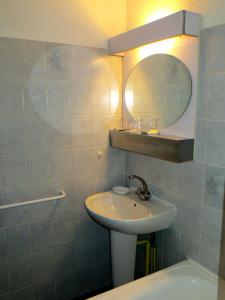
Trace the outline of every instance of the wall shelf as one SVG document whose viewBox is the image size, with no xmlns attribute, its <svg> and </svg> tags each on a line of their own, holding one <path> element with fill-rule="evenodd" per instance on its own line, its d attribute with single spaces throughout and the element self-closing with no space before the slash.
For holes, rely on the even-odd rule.
<svg viewBox="0 0 225 300">
<path fill-rule="evenodd" d="M 193 160 L 194 140 L 195 139 L 172 136 L 162 135 L 145 135 L 138 133 L 118 130 L 114 129 L 115 130 L 110 130 L 109 137 L 110 135 L 110 145 L 113 147 L 128 151 L 145 155 L 164 160 L 178 163 Z"/>
</svg>

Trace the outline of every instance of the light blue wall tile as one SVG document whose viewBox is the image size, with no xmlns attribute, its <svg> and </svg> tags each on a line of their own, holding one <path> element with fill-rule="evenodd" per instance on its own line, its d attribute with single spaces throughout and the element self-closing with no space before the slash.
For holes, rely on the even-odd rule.
<svg viewBox="0 0 225 300">
<path fill-rule="evenodd" d="M 46 84 L 45 80 L 37 79 L 27 79 L 29 80 L 24 80 L 23 84 L 24 88 L 24 114 L 27 115 L 39 115 L 46 114 L 47 112 L 47 97 Z"/>
<path fill-rule="evenodd" d="M 5 225 L 7 226 L 16 225 L 16 224 L 28 222 L 30 219 L 30 206 L 29 205 L 25 206 L 17 207 L 5 209 L 3 212 L 4 212 Z M 29 200 L 30 200 L 30 196 L 28 190 L 14 190 L 16 191 L 11 191 L 3 193 L 3 204 L 8 204 L 22 202 Z"/>
<path fill-rule="evenodd" d="M 209 91 L 209 87 L 208 78 L 210 67 L 211 43 L 212 38 L 210 30 L 206 29 L 208 30 L 202 30 L 200 34 L 200 47 L 201 55 L 199 55 L 199 62 L 200 66 L 199 71 L 199 77 L 198 86 L 199 92 L 197 104 L 197 116 L 199 119 L 203 119 L 207 118 L 208 114 L 208 109 Z"/>
<path fill-rule="evenodd" d="M 0 37 L 0 77 L 11 78 L 19 78 L 21 75 L 21 67 L 19 53 L 19 41 L 16 39 Z"/>
<path fill-rule="evenodd" d="M 115 75 L 113 71 L 112 70 L 110 63 L 110 59 L 105 50 L 106 49 L 102 49 L 98 48 L 96 49 L 92 49 L 94 50 L 92 56 L 93 57 L 91 61 L 92 76 L 92 80 L 95 81 L 108 81 L 115 82 Z M 98 63 L 96 63 L 96 58 L 98 58 Z"/>
<path fill-rule="evenodd" d="M 225 102 L 225 84 L 224 86 L 225 79 L 225 75 L 223 74 L 216 74 L 209 77 L 209 91 L 208 112 L 208 117 L 209 119 L 220 120 L 224 120 Z"/>
<path fill-rule="evenodd" d="M 1 160 L 0 161 L 0 204 L 2 200 L 2 194 L 1 193 L 3 189 L 3 184 L 2 175 Z"/>
<path fill-rule="evenodd" d="M 56 279 L 55 283 L 56 295 L 56 299 L 59 300 L 59 299 L 62 300 L 73 299 L 76 294 L 75 285 L 75 279 L 72 277 L 66 277 L 66 276 L 63 278 Z"/>
<path fill-rule="evenodd" d="M 75 182 L 79 180 L 89 179 L 93 176 L 94 172 L 94 168 L 98 168 L 93 163 L 97 160 L 101 161 L 101 158 L 96 158 L 97 156 L 97 148 L 96 150 L 92 148 L 79 148 L 81 149 L 77 149 L 73 150 L 73 181 L 75 181 Z M 103 158 L 105 163 L 106 161 L 103 157 Z"/>
<path fill-rule="evenodd" d="M 105 175 L 104 177 L 95 177 L 93 180 L 93 193 L 97 193 L 109 191 L 112 188 L 112 182 L 109 177 L 108 179 Z M 117 185 L 118 184 L 113 184 L 113 185 Z"/>
<path fill-rule="evenodd" d="M 24 78 L 35 78 L 40 79 L 45 77 L 46 75 L 45 60 L 46 55 L 45 50 L 45 44 L 42 42 L 26 40 L 21 40 L 19 41 L 20 45 L 20 52 L 22 63 L 22 73 Z"/>
<path fill-rule="evenodd" d="M 0 228 L 4 227 L 4 217 L 3 212 L 4 211 L 0 212 Z M 1 202 L 0 201 L 0 203 L 1 203 Z"/>
<path fill-rule="evenodd" d="M 8 155 L 2 156 L 3 177 L 3 187 L 4 191 L 15 189 L 24 188 L 27 186 L 27 182 L 26 163 L 26 156 L 21 154 L 22 155 L 17 154 L 19 155 Z"/>
<path fill-rule="evenodd" d="M 163 177 L 164 183 L 164 188 L 165 188 L 171 191 L 179 193 L 181 191 L 182 173 L 183 164 L 177 164 L 166 162 L 165 165 Z"/>
<path fill-rule="evenodd" d="M 222 222 L 222 211 L 213 208 L 206 205 L 205 204 L 203 212 L 202 229 L 202 237 L 201 241 L 203 245 L 205 245 L 212 250 L 217 251 L 221 250 L 220 249 L 221 236 Z"/>
<path fill-rule="evenodd" d="M 67 45 L 52 43 L 48 43 L 46 44 L 47 50 L 47 75 L 49 78 L 60 79 L 68 79 L 69 77 L 69 72 L 68 51 L 68 47 Z"/>
<path fill-rule="evenodd" d="M 66 197 L 60 200 L 57 200 L 53 202 L 53 211 L 55 216 L 64 214 L 72 211 L 76 208 L 75 205 L 75 201 L 73 193 L 73 184 L 68 182 L 69 183 L 63 183 L 52 185 L 52 186 L 54 193 L 58 193 L 61 189 L 62 190 L 66 193 Z"/>
<path fill-rule="evenodd" d="M 208 126 L 206 142 L 206 162 L 210 164 L 214 164 L 218 166 L 225 167 L 225 154 L 224 150 L 225 146 L 225 122 L 208 121 Z"/>
<path fill-rule="evenodd" d="M 94 283 L 93 281 L 94 277 L 96 280 L 96 284 L 95 288 L 97 289 L 97 284 L 99 279 L 100 283 L 99 286 L 104 287 L 104 280 L 100 281 L 99 276 L 100 278 L 100 273 L 97 274 L 93 276 L 93 266 L 91 265 L 87 265 L 83 267 L 78 269 L 76 276 L 76 295 L 81 296 L 86 294 L 93 290 Z M 99 269 L 99 271 L 102 271 L 102 269 Z M 105 271 L 105 274 L 108 275 Z M 105 280 L 107 279 L 105 278 L 104 278 Z"/>
<path fill-rule="evenodd" d="M 69 74 L 71 79 L 77 81 L 84 81 L 86 80 L 91 81 L 92 77 L 92 65 L 95 61 L 96 63 L 97 56 L 95 53 L 95 49 L 93 48 L 77 46 L 78 45 L 72 45 L 71 47 L 70 45 L 68 49 L 69 53 L 69 63 L 70 61 L 69 68 Z"/>
<path fill-rule="evenodd" d="M 180 248 L 181 238 L 181 234 L 180 232 L 173 229 L 168 229 L 165 231 L 164 244 L 165 245 L 164 254 L 165 256 L 170 262 L 175 263 L 179 262 L 180 256 Z"/>
<path fill-rule="evenodd" d="M 94 239 L 94 262 L 95 264 L 103 261 L 109 261 L 110 259 L 110 240 L 108 235 L 102 236 L 101 234 L 100 236 L 96 236 Z"/>
<path fill-rule="evenodd" d="M 126 185 L 125 182 L 126 176 L 123 174 L 117 175 L 119 174 L 112 174 L 114 175 L 109 175 L 109 183 L 110 185 L 109 189 L 111 190 L 113 186 L 119 186 L 117 185 L 122 186 L 120 185 L 124 186 Z"/>
<path fill-rule="evenodd" d="M 214 208 L 216 208 L 222 210 L 224 205 L 224 190 L 225 174 L 225 170 L 222 168 L 214 166 L 208 165 L 205 166 L 204 189 L 203 200 L 205 204 L 209 205 Z"/>
<path fill-rule="evenodd" d="M 85 199 L 93 193 L 92 180 L 88 179 L 89 180 L 80 180 L 73 183 L 73 198 L 74 208 L 77 209 L 84 209 L 84 203 Z"/>
<path fill-rule="evenodd" d="M 199 57 L 200 65 L 200 69 L 201 75 L 200 73 L 200 78 L 206 74 L 210 72 L 210 64 L 209 62 L 211 54 L 212 46 L 212 38 L 213 32 L 212 28 L 209 28 L 201 30 L 200 35 L 200 48 L 201 54 Z"/>
<path fill-rule="evenodd" d="M 190 258 L 196 261 L 199 261 L 200 249 L 200 241 L 196 240 L 193 239 L 184 234 L 182 234 L 181 237 L 181 260 L 183 260 L 189 258 Z"/>
<path fill-rule="evenodd" d="M 179 194 L 166 190 L 164 192 L 163 199 L 168 202 L 172 204 L 176 207 L 176 214 L 175 219 L 172 225 L 172 228 L 176 230 L 180 230 L 182 220 L 181 216 L 181 212 L 182 196 Z"/>
<path fill-rule="evenodd" d="M 79 115 L 84 114 L 88 115 L 91 114 L 91 94 L 90 96 L 91 91 L 89 83 L 75 80 L 71 80 L 70 83 L 70 90 L 71 104 L 71 108 L 72 114 L 74 114 Z"/>
<path fill-rule="evenodd" d="M 32 204 L 30 208 L 31 216 L 31 220 L 34 221 L 42 219 L 44 219 L 52 217 L 54 214 L 54 210 L 53 203 L 51 202 L 44 202 L 42 203 Z M 36 197 L 35 198 L 36 200 Z"/>
<path fill-rule="evenodd" d="M 216 274 L 218 274 L 219 266 L 219 261 L 220 255 L 218 251 L 214 251 L 214 250 L 206 246 L 201 244 L 200 253 L 200 263 L 211 271 Z"/>
<path fill-rule="evenodd" d="M 110 90 L 109 89 L 109 85 L 105 82 L 95 82 L 92 84 L 91 103 L 91 108 L 93 113 L 96 114 L 106 114 L 110 113 L 110 109 L 109 94 Z"/>
<path fill-rule="evenodd" d="M 93 240 L 91 239 L 86 239 L 75 242 L 73 245 L 74 264 L 75 269 L 77 270 L 85 266 L 93 264 L 93 255 L 94 251 L 93 244 Z"/>
<path fill-rule="evenodd" d="M 209 75 L 205 73 L 203 72 L 205 71 L 201 71 L 202 65 L 201 65 L 200 69 L 199 85 L 199 94 L 197 104 L 197 115 L 198 119 L 206 119 L 208 116 L 208 111 L 209 93 Z"/>
<path fill-rule="evenodd" d="M 26 222 L 30 220 L 31 219 L 30 212 L 30 206 L 28 205 L 29 206 L 24 206 L 12 208 L 6 209 L 4 211 L 5 226 L 10 226 Z"/>
<path fill-rule="evenodd" d="M 22 85 L 22 81 L 20 80 L 4 79 L 0 79 L 0 88 L 1 92 L 0 97 L 0 115 L 22 115 L 23 111 L 23 102 Z"/>
<path fill-rule="evenodd" d="M 36 222 L 31 224 L 31 244 L 32 252 L 35 252 L 48 249 L 53 247 L 53 242 L 52 221 L 50 220 L 43 220 L 45 221 Z"/>
<path fill-rule="evenodd" d="M 34 281 L 35 283 L 39 283 L 42 281 L 47 281 L 52 279 L 53 277 L 54 279 L 54 251 L 52 250 L 46 250 L 48 251 L 41 252 L 32 256 L 33 268 L 33 273 Z"/>
<path fill-rule="evenodd" d="M 163 187 L 163 180 L 162 180 L 164 172 L 164 168 L 165 166 L 164 161 L 155 159 L 149 157 L 145 162 L 145 168 L 147 172 L 146 172 L 149 176 L 147 179 L 150 185 L 151 184 L 159 187 Z"/>
<path fill-rule="evenodd" d="M 27 142 L 26 135 L 26 130 L 24 121 L 22 117 L 0 117 L 0 152 L 5 154 L 12 153 L 21 153 L 25 151 Z"/>
<path fill-rule="evenodd" d="M 111 285 L 112 279 L 110 263 L 108 262 L 103 262 L 101 263 L 96 264 L 93 266 L 94 270 L 94 285 L 95 289 L 97 289 L 101 287 L 107 287 Z"/>
<path fill-rule="evenodd" d="M 54 115 L 50 116 L 49 120 L 50 122 L 50 139 L 51 149 L 56 150 L 67 149 L 71 149 L 72 147 L 72 117 L 68 115 L 63 115 L 59 114 L 61 115 Z"/>
<path fill-rule="evenodd" d="M 50 142 L 49 141 L 50 137 L 49 130 L 49 126 L 47 122 L 44 118 L 38 117 L 28 117 L 28 116 L 24 118 L 26 128 L 27 146 L 26 144 L 27 151 L 38 151 L 49 150 L 50 146 Z"/>
<path fill-rule="evenodd" d="M 32 284 L 32 264 L 31 257 L 29 256 L 25 256 L 12 260 L 10 260 L 8 264 L 9 266 L 9 276 L 10 288 L 11 290 L 15 290 L 21 288 L 26 287 Z"/>
<path fill-rule="evenodd" d="M 0 262 L 4 261 L 6 259 L 7 255 L 6 242 L 5 231 L 4 229 L 0 229 Z"/>
<path fill-rule="evenodd" d="M 8 267 L 6 262 L 0 262 L 0 295 L 2 295 L 6 294 L 9 290 L 8 273 Z"/>
<path fill-rule="evenodd" d="M 68 150 L 63 150 L 65 151 L 56 151 L 51 153 L 51 157 L 52 175 L 52 179 L 53 183 L 68 181 L 71 181 L 72 179 L 72 151 Z"/>
<path fill-rule="evenodd" d="M 195 239 L 199 240 L 200 238 L 200 233 L 201 227 L 200 229 L 201 221 L 201 204 L 186 198 L 182 198 L 182 203 L 181 220 L 182 218 L 181 228 L 183 233 Z"/>
<path fill-rule="evenodd" d="M 112 148 L 108 148 L 110 149 L 106 150 L 107 156 L 106 158 L 107 162 L 107 175 L 110 176 L 117 175 L 118 177 L 118 174 L 123 175 L 125 174 L 125 152 L 118 149 Z M 96 149 L 97 151 L 99 150 L 97 149 Z"/>
<path fill-rule="evenodd" d="M 62 216 L 56 217 L 54 219 L 53 224 L 54 244 L 56 245 L 60 245 L 66 243 L 71 242 L 74 240 L 75 228 L 75 216 L 72 212 L 71 214 L 67 214 Z"/>
<path fill-rule="evenodd" d="M 11 296 L 8 292 L 8 294 L 2 295 L 0 295 L 0 300 L 11 300 Z"/>
<path fill-rule="evenodd" d="M 39 284 L 35 285 L 35 299 L 38 300 L 55 300 L 55 290 L 54 281 L 47 281 Z"/>
<path fill-rule="evenodd" d="M 108 135 L 110 127 L 110 115 L 107 113 L 97 112 L 93 115 L 92 124 L 92 129 L 93 133 L 92 138 L 92 145 L 95 146 L 107 146 L 108 144 Z M 98 103 L 97 102 L 96 107 L 98 107 Z M 96 99 L 98 99 L 98 96 L 96 96 Z M 112 126 L 115 127 L 117 126 Z"/>
<path fill-rule="evenodd" d="M 51 218 L 54 214 L 53 202 L 52 201 L 48 202 L 37 203 L 29 205 L 30 211 L 30 220 L 34 221 L 42 219 Z M 51 185 L 47 185 L 45 186 L 34 187 L 31 189 L 27 190 L 28 195 L 27 198 L 29 200 L 33 200 L 40 199 L 52 196 L 58 194 L 60 190 L 55 191 L 53 190 Z"/>
<path fill-rule="evenodd" d="M 27 164 L 28 171 L 27 169 L 28 175 L 28 185 L 31 186 L 37 186 L 46 185 L 51 183 L 51 177 L 50 158 L 50 154 L 47 152 L 42 152 L 40 153 L 33 153 L 28 155 L 27 158 L 28 161 Z"/>
<path fill-rule="evenodd" d="M 4 227 L 5 223 L 4 221 L 4 217 L 3 210 L 1 210 L 0 213 L 0 228 Z M 3 202 L 3 194 L 4 193 L 0 192 L 0 206 Z"/>
<path fill-rule="evenodd" d="M 30 232 L 29 225 L 27 224 L 21 224 L 23 225 L 19 225 L 11 227 L 6 228 L 6 232 L 7 252 L 8 258 L 10 259 L 22 256 L 27 255 L 30 253 Z"/>
<path fill-rule="evenodd" d="M 201 202 L 202 198 L 203 180 L 203 164 L 199 162 L 188 162 L 183 164 L 183 169 L 182 188 L 181 193 L 186 197 L 198 202 Z"/>
<path fill-rule="evenodd" d="M 196 161 L 201 161 L 202 163 L 205 159 L 205 145 L 206 137 L 207 121 L 205 120 L 197 120 L 196 127 L 196 136 L 194 146 L 194 157 Z"/>
<path fill-rule="evenodd" d="M 12 292 L 11 296 L 11 300 L 24 300 L 22 299 L 30 300 L 34 300 L 34 293 L 32 285 L 31 287 L 27 287 L 23 289 L 20 289 L 16 291 Z"/>
<path fill-rule="evenodd" d="M 92 227 L 93 221 L 89 216 L 86 211 L 76 211 L 74 214 L 75 225 L 75 229 L 74 238 L 76 241 L 92 237 L 93 233 L 93 229 Z"/>
<path fill-rule="evenodd" d="M 74 277 L 75 271 L 76 268 L 74 264 L 73 245 L 74 244 L 70 243 L 54 248 L 54 258 L 55 276 L 58 278 L 68 276 Z"/>
<path fill-rule="evenodd" d="M 72 146 L 75 148 L 82 148 L 92 146 L 93 142 L 92 140 L 93 138 L 92 132 L 94 132 L 94 135 L 96 139 L 97 131 L 96 133 L 92 127 L 92 120 L 91 115 L 80 115 L 78 116 L 73 116 L 72 119 Z"/>
<path fill-rule="evenodd" d="M 224 25 L 220 25 L 222 26 L 214 26 L 213 28 L 209 29 L 209 33 L 211 33 L 211 49 L 209 57 L 209 72 L 212 73 L 216 73 L 223 72 L 225 69 L 225 64 L 223 60 L 223 51 L 225 48 L 224 29 Z"/>
<path fill-rule="evenodd" d="M 71 111 L 70 107 L 69 90 L 68 81 L 64 80 L 55 80 L 51 79 L 53 80 L 48 80 L 48 110 L 49 114 L 67 114 Z"/>
</svg>

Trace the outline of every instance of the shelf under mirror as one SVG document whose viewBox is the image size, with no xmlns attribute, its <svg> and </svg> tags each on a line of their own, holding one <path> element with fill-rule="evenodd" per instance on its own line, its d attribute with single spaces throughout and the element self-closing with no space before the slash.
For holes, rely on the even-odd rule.
<svg viewBox="0 0 225 300">
<path fill-rule="evenodd" d="M 114 129 L 109 131 L 110 141 L 110 146 L 131 152 L 132 152 L 168 161 L 179 163 L 193 160 L 194 144 L 194 139 L 190 138 L 181 137 L 164 135 L 161 134 L 157 135 L 147 135 L 127 130 L 118 130 Z"/>
</svg>

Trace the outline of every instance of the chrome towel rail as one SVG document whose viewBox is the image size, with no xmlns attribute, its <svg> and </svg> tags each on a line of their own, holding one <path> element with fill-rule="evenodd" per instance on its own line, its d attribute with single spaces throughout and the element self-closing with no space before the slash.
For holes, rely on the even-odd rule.
<svg viewBox="0 0 225 300">
<path fill-rule="evenodd" d="M 1 205 L 0 206 L 0 210 L 10 208 L 22 206 L 26 205 L 39 203 L 44 202 L 56 200 L 58 200 L 66 197 L 66 193 L 62 190 L 61 192 L 60 190 L 60 194 L 55 196 L 49 197 L 33 200 L 21 202 L 11 204 Z"/>
</svg>

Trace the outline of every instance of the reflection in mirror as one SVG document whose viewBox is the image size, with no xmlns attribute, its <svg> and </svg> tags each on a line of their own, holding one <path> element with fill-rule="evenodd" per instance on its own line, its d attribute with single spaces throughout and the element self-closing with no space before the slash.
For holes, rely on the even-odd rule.
<svg viewBox="0 0 225 300">
<path fill-rule="evenodd" d="M 153 128 L 165 128 L 177 121 L 182 115 L 190 102 L 192 89 L 191 77 L 187 68 L 180 60 L 173 56 L 165 54 L 158 54 L 147 57 L 136 65 L 131 72 L 127 80 L 125 90 L 125 101 L 129 116 L 130 124 L 133 123 L 131 127 L 147 130 Z"/>
</svg>

